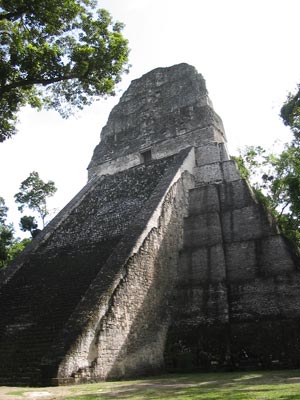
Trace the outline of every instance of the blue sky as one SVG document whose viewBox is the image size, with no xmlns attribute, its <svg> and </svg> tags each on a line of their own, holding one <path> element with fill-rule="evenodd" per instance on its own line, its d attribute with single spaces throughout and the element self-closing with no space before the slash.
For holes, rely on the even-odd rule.
<svg viewBox="0 0 300 400">
<path fill-rule="evenodd" d="M 124 35 L 129 39 L 131 70 L 119 86 L 116 97 L 98 102 L 68 120 L 64 120 L 55 112 L 36 112 L 27 107 L 20 113 L 19 133 L 12 139 L 0 145 L 0 196 L 4 197 L 10 209 L 9 219 L 17 226 L 19 217 L 12 197 L 18 190 L 19 184 L 34 170 L 38 171 L 44 180 L 54 180 L 59 190 L 51 202 L 51 207 L 61 209 L 78 191 L 85 184 L 87 177 L 86 168 L 91 158 L 93 150 L 99 141 L 101 128 L 105 125 L 110 110 L 131 81 L 154 68 L 184 62 L 194 65 L 204 77 L 215 109 L 223 120 L 230 152 L 235 153 L 237 148 L 247 145 L 271 145 L 278 139 L 285 141 L 289 139 L 289 132 L 282 124 L 278 116 L 279 110 L 289 91 L 293 91 L 300 79 L 299 24 L 300 0 L 148 0 L 101 0 L 98 5 L 110 11 L 114 19 L 125 23 Z"/>
</svg>

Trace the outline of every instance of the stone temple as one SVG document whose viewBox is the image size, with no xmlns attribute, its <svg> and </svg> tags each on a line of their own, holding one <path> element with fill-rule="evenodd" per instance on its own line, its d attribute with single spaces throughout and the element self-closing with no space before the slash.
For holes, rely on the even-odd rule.
<svg viewBox="0 0 300 400">
<path fill-rule="evenodd" d="M 255 198 L 247 182 L 241 178 L 234 162 L 228 156 L 222 121 L 213 109 L 203 77 L 190 65 L 180 64 L 172 67 L 155 69 L 132 83 L 110 115 L 88 168 L 89 179 L 86 185 L 0 276 L 0 384 L 45 385 L 129 377 L 162 371 L 221 370 L 268 368 L 294 368 L 300 366 L 300 286 L 299 261 L 288 243 L 280 234 L 271 217 Z"/>
</svg>

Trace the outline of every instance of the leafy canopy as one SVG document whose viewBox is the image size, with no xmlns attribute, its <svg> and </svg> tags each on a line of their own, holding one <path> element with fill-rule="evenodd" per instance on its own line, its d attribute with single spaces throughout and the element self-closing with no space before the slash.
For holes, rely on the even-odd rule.
<svg viewBox="0 0 300 400">
<path fill-rule="evenodd" d="M 44 182 L 39 176 L 38 172 L 33 171 L 20 185 L 20 191 L 14 196 L 16 203 L 19 203 L 19 211 L 23 212 L 26 207 L 38 213 L 42 221 L 44 228 L 45 224 L 45 219 L 49 214 L 49 210 L 47 206 L 47 198 L 53 196 L 57 190 L 53 181 Z M 32 230 L 36 229 L 36 220 L 32 217 L 26 217 L 23 221 L 27 229 L 30 224 Z"/>
<path fill-rule="evenodd" d="M 280 154 L 276 154 L 267 151 L 260 146 L 254 147 L 247 147 L 241 155 L 235 158 L 242 175 L 244 178 L 248 178 L 255 190 L 258 197 L 273 214 L 283 234 L 290 239 L 297 249 L 300 249 L 300 85 L 295 95 L 289 95 L 287 100 L 281 110 L 281 116 L 285 125 L 290 127 L 294 135 L 292 141 L 286 145 Z"/>
<path fill-rule="evenodd" d="M 64 117 L 68 117 L 74 108 L 81 109 L 100 96 L 114 94 L 115 84 L 120 81 L 121 75 L 126 70 L 128 58 L 128 45 L 122 34 L 123 25 L 119 23 L 114 23 L 109 13 L 105 10 L 96 8 L 97 1 L 93 0 L 0 0 L 0 142 L 10 137 L 16 132 L 17 114 L 21 107 L 28 104 L 35 108 L 55 109 Z"/>
<path fill-rule="evenodd" d="M 0 268 L 5 267 L 9 259 L 9 250 L 13 242 L 13 229 L 12 225 L 6 224 L 6 220 L 8 208 L 5 204 L 4 198 L 0 197 Z"/>
<path fill-rule="evenodd" d="M 300 85 L 298 85 L 298 89 L 296 93 L 292 94 L 290 93 L 286 101 L 281 109 L 281 113 L 280 113 L 283 120 L 284 124 L 290 127 L 294 135 L 294 141 L 296 140 L 300 140 Z"/>
<path fill-rule="evenodd" d="M 39 233 L 38 224 L 34 216 L 28 216 L 24 215 L 26 216 L 21 217 L 19 227 L 20 225 L 20 229 L 25 232 L 28 231 L 29 231 L 32 237 L 34 237 Z"/>
<path fill-rule="evenodd" d="M 8 208 L 5 204 L 5 200 L 0 195 L 0 224 L 4 224 L 7 216 Z"/>
</svg>

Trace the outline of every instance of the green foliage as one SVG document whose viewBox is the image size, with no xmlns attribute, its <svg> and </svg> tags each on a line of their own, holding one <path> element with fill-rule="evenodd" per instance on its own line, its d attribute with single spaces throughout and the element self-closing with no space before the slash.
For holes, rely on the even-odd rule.
<svg viewBox="0 0 300 400">
<path fill-rule="evenodd" d="M 47 207 L 47 198 L 54 195 L 57 190 L 53 181 L 44 182 L 40 178 L 38 172 L 32 172 L 27 179 L 22 182 L 20 186 L 20 191 L 15 196 L 16 202 L 20 204 L 18 208 L 22 213 L 25 207 L 37 212 L 41 218 L 44 226 L 45 222 L 45 218 L 49 215 L 49 211 Z M 0 197 L 0 268 L 6 267 L 25 247 L 31 240 L 27 238 L 22 240 L 14 237 L 14 232 L 13 225 L 6 223 L 8 208 L 5 204 L 4 198 Z M 32 237 L 35 237 L 39 231 L 37 222 L 34 216 L 25 216 L 20 219 L 20 228 L 24 231 L 29 231 Z"/>
<path fill-rule="evenodd" d="M 239 156 L 242 160 L 244 168 L 248 169 L 248 177 L 255 191 L 257 199 L 272 213 L 278 224 L 282 232 L 294 245 L 298 250 L 300 247 L 300 148 L 297 138 L 290 144 L 285 146 L 284 150 L 279 154 L 275 154 L 267 151 L 261 147 L 247 147 L 243 153 Z"/>
<path fill-rule="evenodd" d="M 20 191 L 14 196 L 16 203 L 20 203 L 18 208 L 22 213 L 26 207 L 38 213 L 42 221 L 43 227 L 45 226 L 45 218 L 49 215 L 49 211 L 47 205 L 47 198 L 53 196 L 57 190 L 53 181 L 44 182 L 39 176 L 38 172 L 33 171 L 20 185 Z M 25 222 L 26 230 L 35 229 L 37 228 L 32 226 L 36 223 L 34 217 L 27 217 L 23 218 L 23 223 Z M 31 228 L 29 229 L 28 228 L 31 223 Z"/>
<path fill-rule="evenodd" d="M 13 229 L 11 225 L 7 226 L 1 223 L 0 228 L 0 268 L 2 268 L 6 266 L 9 261 L 9 250 L 13 242 Z"/>
<path fill-rule="evenodd" d="M 16 256 L 23 251 L 26 246 L 31 242 L 31 239 L 29 238 L 19 239 L 21 238 L 14 238 L 9 248 L 8 249 L 8 256 L 6 261 L 5 266 L 11 262 L 12 261 L 13 261 Z"/>
<path fill-rule="evenodd" d="M 4 199 L 0 196 L 0 224 L 3 224 L 5 222 L 7 215 L 8 208 L 5 204 L 5 203 Z"/>
<path fill-rule="evenodd" d="M 26 216 L 21 217 L 20 222 L 20 229 L 25 232 L 28 231 L 29 231 L 32 237 L 35 237 L 39 230 L 36 228 L 38 228 L 38 224 L 34 216 L 28 216 L 24 215 Z"/>
<path fill-rule="evenodd" d="M 280 114 L 284 124 L 290 127 L 294 134 L 295 139 L 299 140 L 300 138 L 300 85 L 298 85 L 298 89 L 296 93 L 294 94 L 289 94 L 289 95 L 285 103 L 281 109 L 281 113 Z"/>
<path fill-rule="evenodd" d="M 14 230 L 12 224 L 6 224 L 6 220 L 8 208 L 5 204 L 4 198 L 0 197 L 0 269 L 6 267 L 25 247 L 32 239 L 24 239 L 22 240 L 18 238 L 14 238 Z"/>
<path fill-rule="evenodd" d="M 242 178 L 245 179 L 249 180 L 249 170 L 246 168 L 244 160 L 242 156 L 240 155 L 238 156 L 231 156 L 231 159 L 235 161 L 236 164 Z"/>
<path fill-rule="evenodd" d="M 97 2 L 93 0 L 0 0 L 0 142 L 12 136 L 16 131 L 17 114 L 21 107 L 28 104 L 35 108 L 55 109 L 64 117 L 69 116 L 74 108 L 82 108 L 101 96 L 114 94 L 115 84 L 120 81 L 121 75 L 126 70 L 128 58 L 128 45 L 122 34 L 123 25 L 119 23 L 114 23 L 108 12 L 102 9 L 96 9 Z"/>
<path fill-rule="evenodd" d="M 6 220 L 8 208 L 6 207 L 4 199 L 0 196 L 0 268 L 2 268 L 7 265 L 7 264 L 9 260 L 9 249 L 13 242 L 13 229 L 12 225 L 8 224 L 6 224 Z"/>
</svg>

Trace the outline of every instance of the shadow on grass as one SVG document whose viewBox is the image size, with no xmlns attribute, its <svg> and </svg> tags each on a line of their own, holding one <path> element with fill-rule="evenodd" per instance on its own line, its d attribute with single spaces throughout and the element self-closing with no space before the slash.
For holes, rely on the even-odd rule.
<svg viewBox="0 0 300 400">
<path fill-rule="evenodd" d="M 158 379 L 113 386 L 109 390 L 101 387 L 84 395 L 75 395 L 67 397 L 63 400 L 107 400 L 118 399 L 145 400 L 149 399 L 156 400 L 168 400 L 172 399 L 191 400 L 256 400 L 260 399 L 269 400 L 300 400 L 300 383 L 281 383 L 285 377 L 284 374 L 258 374 L 231 375 L 231 379 L 224 379 L 224 374 L 220 375 L 221 380 L 215 379 L 218 377 L 211 375 L 205 377 L 210 379 L 199 379 L 199 375 L 194 377 L 181 377 L 177 379 Z M 267 385 L 264 381 L 268 381 Z"/>
<path fill-rule="evenodd" d="M 300 394 L 271 393 L 271 392 L 263 390 L 251 391 L 244 390 L 236 391 L 235 390 L 223 391 L 218 392 L 214 390 L 209 391 L 205 391 L 193 388 L 194 389 L 178 390 L 173 390 L 169 391 L 165 390 L 161 391 L 157 390 L 148 390 L 126 393 L 122 393 L 92 394 L 81 396 L 74 396 L 65 398 L 64 400 L 102 400 L 123 399 L 140 400 L 144 399 L 161 400 L 179 399 L 182 400 L 191 400 L 195 399 L 200 400 L 256 400 L 260 399 L 277 400 L 300 400 Z"/>
<path fill-rule="evenodd" d="M 69 387 L 63 396 L 55 397 L 59 394 L 59 390 L 52 391 L 52 399 L 71 400 L 111 400 L 115 399 L 146 400 L 150 399 L 155 400 L 241 400 L 300 400 L 300 370 L 290 371 L 263 371 L 243 372 L 221 373 L 208 373 L 158 376 L 146 379 L 141 379 L 133 381 L 124 381 L 93 383 Z M 21 394 L 21 398 L 28 397 L 28 389 Z M 47 388 L 50 393 L 52 388 Z"/>
</svg>

